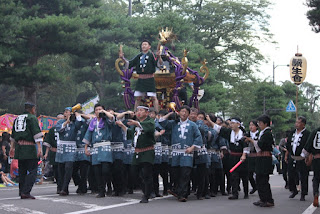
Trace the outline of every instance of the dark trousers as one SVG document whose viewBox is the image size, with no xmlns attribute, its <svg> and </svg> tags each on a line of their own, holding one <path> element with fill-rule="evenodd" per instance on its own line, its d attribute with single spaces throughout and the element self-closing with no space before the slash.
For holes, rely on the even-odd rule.
<svg viewBox="0 0 320 214">
<path fill-rule="evenodd" d="M 242 180 L 244 192 L 245 195 L 248 195 L 248 172 L 246 171 L 236 171 L 236 170 L 231 173 L 232 190 L 232 194 L 236 196 L 238 196 L 239 192 L 240 179 Z"/>
<path fill-rule="evenodd" d="M 169 184 L 168 183 L 168 164 L 166 163 L 163 163 L 159 164 L 154 164 L 153 167 L 153 186 L 155 194 L 159 194 L 159 176 L 160 174 L 163 180 L 163 192 L 167 192 Z"/>
<path fill-rule="evenodd" d="M 219 186 L 220 186 L 220 191 L 221 193 L 225 193 L 225 187 L 224 172 L 222 168 L 216 168 L 212 166 L 211 167 L 209 175 L 210 191 L 211 194 L 217 194 Z"/>
<path fill-rule="evenodd" d="M 23 194 L 28 195 L 29 195 L 35 182 L 37 174 L 37 170 L 38 164 L 37 165 L 38 160 L 36 159 L 27 159 L 25 160 L 20 160 L 18 161 L 19 173 L 19 195 Z"/>
<path fill-rule="evenodd" d="M 66 162 L 64 163 L 58 163 L 59 176 L 58 187 L 57 189 L 65 192 L 68 193 L 69 191 L 68 189 L 70 181 L 72 177 L 73 169 L 73 162 Z"/>
<path fill-rule="evenodd" d="M 117 194 L 115 195 L 123 193 L 125 191 L 124 180 L 124 172 L 123 174 L 124 168 L 123 161 L 119 159 L 115 159 L 112 165 L 112 181 L 115 193 Z"/>
<path fill-rule="evenodd" d="M 308 168 L 306 165 L 304 160 L 296 161 L 290 159 L 288 165 L 288 171 L 289 183 L 289 187 L 290 191 L 297 192 L 296 183 L 296 178 L 298 177 L 301 182 L 301 195 L 307 195 L 308 193 Z"/>
<path fill-rule="evenodd" d="M 153 166 L 151 163 L 143 162 L 145 163 L 141 163 L 138 165 L 140 172 L 140 177 L 142 181 L 141 184 L 141 188 L 143 192 L 145 197 L 149 199 L 150 197 L 150 195 L 153 189 Z"/>
<path fill-rule="evenodd" d="M 94 171 L 94 167 L 93 165 L 89 165 L 88 178 L 89 188 L 91 191 L 92 192 L 98 192 L 98 187 L 96 177 Z"/>
<path fill-rule="evenodd" d="M 225 154 L 222 160 L 223 164 L 224 176 L 224 181 L 226 178 L 227 182 L 227 186 L 226 189 L 228 193 L 231 191 L 231 173 L 228 171 L 231 169 L 228 162 L 229 160 L 228 161 L 229 157 L 229 154 Z M 222 183 L 225 185 L 225 182 Z"/>
<path fill-rule="evenodd" d="M 58 164 L 54 164 L 56 165 L 53 165 L 53 172 L 56 183 L 58 184 L 59 180 L 59 175 Z"/>
<path fill-rule="evenodd" d="M 124 191 L 128 191 L 129 192 L 133 191 L 134 187 L 135 180 L 136 180 L 134 176 L 133 175 L 131 168 L 131 164 L 124 164 L 124 172 L 123 170 L 124 176 L 124 183 L 123 185 L 125 189 L 124 190 Z"/>
<path fill-rule="evenodd" d="M 190 177 L 192 169 L 191 167 L 172 167 L 172 178 L 174 182 L 174 186 L 173 191 L 176 192 L 179 198 L 186 198 L 188 197 L 189 189 Z"/>
<path fill-rule="evenodd" d="M 112 173 L 111 174 L 111 169 L 112 163 L 108 162 L 102 162 L 101 164 L 95 165 L 94 166 L 94 173 L 96 178 L 98 189 L 99 194 L 105 194 L 106 190 L 106 183 L 111 181 Z"/>
<path fill-rule="evenodd" d="M 314 174 L 312 182 L 313 182 L 313 195 L 315 196 L 319 196 L 319 191 L 320 175 L 320 167 L 319 169 L 320 163 L 320 159 L 317 158 L 312 161 L 312 163 Z"/>
<path fill-rule="evenodd" d="M 256 177 L 256 182 L 258 191 L 258 195 L 259 195 L 261 201 L 264 202 L 274 203 L 274 201 L 272 197 L 272 194 L 269 182 L 269 174 L 257 174 Z"/>
<path fill-rule="evenodd" d="M 73 179 L 76 184 L 75 178 L 76 180 L 77 178 L 78 190 L 82 193 L 87 193 L 87 184 L 88 176 L 89 162 L 87 161 L 75 161 L 73 167 Z"/>
<path fill-rule="evenodd" d="M 208 186 L 208 177 L 207 179 L 208 174 L 208 170 L 205 163 L 201 164 L 199 164 L 197 165 L 195 177 L 197 185 L 197 197 L 199 198 L 206 195 L 207 194 Z"/>
<path fill-rule="evenodd" d="M 248 178 L 251 185 L 253 189 L 257 189 L 256 184 L 256 182 L 254 178 L 254 172 L 249 172 L 248 174 Z"/>
<path fill-rule="evenodd" d="M 284 157 L 282 157 L 282 163 L 281 161 L 282 165 L 282 174 L 283 178 L 286 183 L 287 186 L 288 182 L 288 165 L 286 161 L 285 162 Z"/>
</svg>

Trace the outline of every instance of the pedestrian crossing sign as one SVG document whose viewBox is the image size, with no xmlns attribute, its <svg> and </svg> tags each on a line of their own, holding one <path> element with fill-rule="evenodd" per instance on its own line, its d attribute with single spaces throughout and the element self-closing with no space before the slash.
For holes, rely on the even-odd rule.
<svg viewBox="0 0 320 214">
<path fill-rule="evenodd" d="M 286 112 L 296 112 L 296 107 L 292 100 L 290 100 L 286 108 Z"/>
</svg>

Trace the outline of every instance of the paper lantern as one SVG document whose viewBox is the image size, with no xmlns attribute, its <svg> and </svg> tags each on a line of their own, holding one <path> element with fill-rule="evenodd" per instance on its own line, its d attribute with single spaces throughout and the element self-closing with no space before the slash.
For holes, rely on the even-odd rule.
<svg viewBox="0 0 320 214">
<path fill-rule="evenodd" d="M 305 58 L 306 57 L 303 57 L 301 53 L 296 53 L 294 57 L 291 58 L 290 63 L 290 77 L 294 84 L 299 85 L 305 80 L 306 76 L 307 66 L 307 62 Z"/>
</svg>

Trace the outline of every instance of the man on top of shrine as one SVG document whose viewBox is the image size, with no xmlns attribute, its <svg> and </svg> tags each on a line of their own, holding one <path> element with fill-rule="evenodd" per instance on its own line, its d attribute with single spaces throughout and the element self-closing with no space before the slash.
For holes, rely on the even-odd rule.
<svg viewBox="0 0 320 214">
<path fill-rule="evenodd" d="M 159 111 L 159 107 L 158 100 L 156 96 L 156 92 L 154 74 L 156 70 L 156 66 L 160 67 L 163 63 L 161 56 L 161 52 L 158 48 L 156 55 L 157 55 L 157 59 L 151 50 L 151 42 L 147 40 L 143 40 L 141 43 L 141 53 L 135 56 L 132 60 L 128 61 L 124 56 L 123 51 L 119 52 L 119 58 L 123 59 L 126 63 L 126 68 L 130 68 L 135 67 L 136 73 L 139 74 L 138 80 L 135 91 L 134 95 L 136 98 L 135 103 L 134 110 L 141 104 L 141 100 L 143 96 L 147 95 L 147 96 L 151 97 L 154 107 L 157 112 Z"/>
</svg>

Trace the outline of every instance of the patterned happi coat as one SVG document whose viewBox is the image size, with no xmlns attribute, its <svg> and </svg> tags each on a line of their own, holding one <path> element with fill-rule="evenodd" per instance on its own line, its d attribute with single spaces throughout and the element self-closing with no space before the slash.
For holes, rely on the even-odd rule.
<svg viewBox="0 0 320 214">
<path fill-rule="evenodd" d="M 197 125 L 193 122 L 188 119 L 185 122 L 185 131 L 183 134 L 182 131 L 181 126 L 184 125 L 180 120 L 179 122 L 172 120 L 165 120 L 160 122 L 160 125 L 166 129 L 164 130 L 171 130 L 172 132 L 171 138 L 172 148 L 172 159 L 171 166 L 175 167 L 179 166 L 180 167 L 193 167 L 193 159 L 194 155 L 193 153 L 189 154 L 185 153 L 186 149 L 194 145 L 200 149 L 203 144 L 202 137 Z"/>
<path fill-rule="evenodd" d="M 77 131 L 76 142 L 77 147 L 76 152 L 76 161 L 91 161 L 90 158 L 90 156 L 87 156 L 85 153 L 85 144 L 82 142 L 88 128 L 89 124 L 91 120 L 85 121 L 87 120 L 82 119 L 81 122 L 81 126 L 79 130 Z"/>
<path fill-rule="evenodd" d="M 76 161 L 76 147 L 77 149 L 76 143 L 76 139 L 77 133 L 81 126 L 81 121 L 78 120 L 78 118 L 74 121 L 72 121 L 64 127 L 63 128 L 63 123 L 67 120 L 63 119 L 58 121 L 56 125 L 56 129 L 59 134 L 59 138 L 57 141 L 57 151 L 55 161 L 59 163 L 72 162 Z"/>
<path fill-rule="evenodd" d="M 211 164 L 212 167 L 215 168 L 220 169 L 223 167 L 222 160 L 220 154 L 222 149 L 224 149 L 226 150 L 228 145 L 228 141 L 224 138 L 218 136 L 220 135 L 214 129 L 210 128 L 209 131 L 211 136 L 210 137 L 207 144 L 207 148 Z"/>
<path fill-rule="evenodd" d="M 203 144 L 200 149 L 197 149 L 194 154 L 195 162 L 196 165 L 205 163 L 208 168 L 211 162 L 207 151 L 207 143 L 209 128 L 207 125 L 205 125 L 203 120 L 198 120 L 197 119 L 196 124 L 198 127 L 202 137 Z"/>
<path fill-rule="evenodd" d="M 100 121 L 98 121 L 96 117 L 90 123 L 83 140 L 84 143 L 90 145 L 91 148 L 90 151 L 92 159 L 92 165 L 97 165 L 102 163 L 100 162 L 113 162 L 113 158 L 111 146 L 112 135 L 111 128 L 112 124 L 113 126 L 114 121 L 110 121 L 109 119 L 100 119 Z"/>
</svg>

